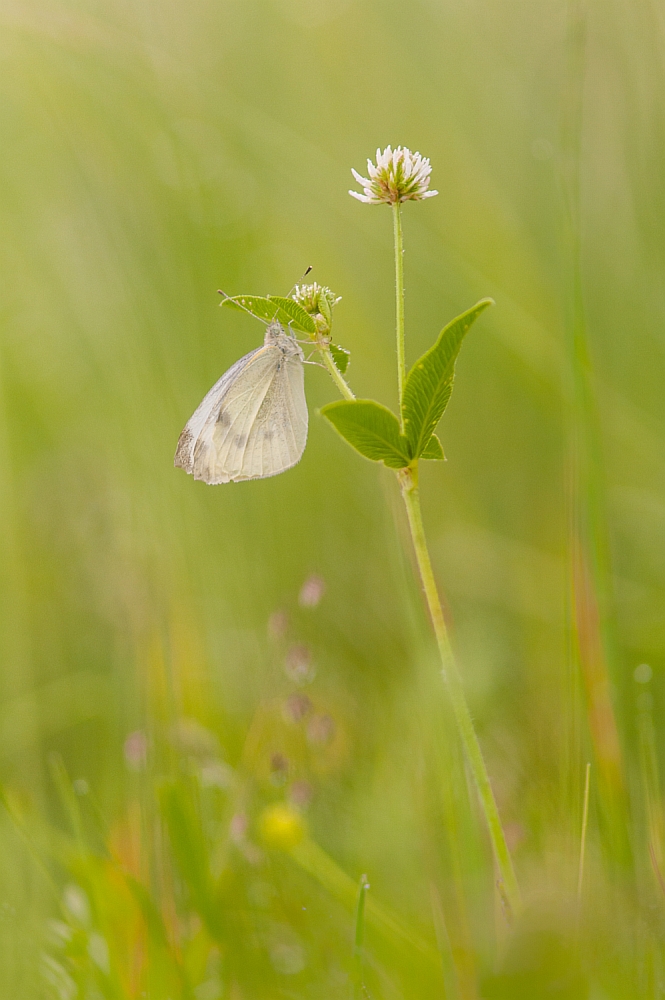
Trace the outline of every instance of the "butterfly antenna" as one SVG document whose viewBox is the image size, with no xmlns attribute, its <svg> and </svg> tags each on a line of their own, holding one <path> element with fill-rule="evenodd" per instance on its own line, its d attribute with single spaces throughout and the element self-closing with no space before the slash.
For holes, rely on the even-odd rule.
<svg viewBox="0 0 665 1000">
<path fill-rule="evenodd" d="M 259 320 L 268 326 L 275 321 L 279 312 L 279 306 L 275 303 L 275 312 L 270 320 L 263 319 L 244 306 L 242 300 L 236 297 L 232 297 L 228 295 L 222 290 L 218 288 L 218 292 L 222 297 L 224 301 L 231 301 L 242 308 L 246 313 L 254 318 Z M 314 265 L 308 265 L 299 282 L 294 285 L 285 297 L 290 298 L 298 286 L 303 282 L 305 277 L 312 271 Z M 288 325 L 291 329 L 291 324 L 289 321 Z M 293 335 L 293 330 L 290 331 Z"/>
<path fill-rule="evenodd" d="M 305 278 L 313 269 L 313 265 L 309 265 L 298 282 L 292 286 L 291 290 L 288 292 L 286 297 L 291 297 L 299 284 L 302 284 Z"/>
</svg>

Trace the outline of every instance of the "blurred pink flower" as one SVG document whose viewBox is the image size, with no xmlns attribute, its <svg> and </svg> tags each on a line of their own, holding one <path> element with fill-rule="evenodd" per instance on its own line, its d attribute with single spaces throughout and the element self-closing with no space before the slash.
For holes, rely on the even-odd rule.
<svg viewBox="0 0 665 1000">
<path fill-rule="evenodd" d="M 125 740 L 123 750 L 126 763 L 130 769 L 138 771 L 144 768 L 147 759 L 148 743 L 146 734 L 141 730 L 136 730 L 128 735 Z"/>
<path fill-rule="evenodd" d="M 335 731 L 335 723 L 332 717 L 327 714 L 314 716 L 310 721 L 307 728 L 307 737 L 310 743 L 319 744 L 325 744 L 330 742 L 334 735 Z"/>
<path fill-rule="evenodd" d="M 298 599 L 300 606 L 305 607 L 316 607 L 320 602 L 326 591 L 326 584 L 323 578 L 316 574 L 312 574 L 305 580 L 300 591 Z"/>
<path fill-rule="evenodd" d="M 310 699 L 306 694 L 297 692 L 292 694 L 286 699 L 283 710 L 286 721 L 296 724 L 302 721 L 305 716 L 312 710 L 312 703 Z"/>
<path fill-rule="evenodd" d="M 293 782 L 289 790 L 289 799 L 292 804 L 299 808 L 304 808 L 309 805 L 313 797 L 313 789 L 311 784 L 304 780 L 298 780 Z"/>
<path fill-rule="evenodd" d="M 268 622 L 268 634 L 271 639 L 276 640 L 283 638 L 287 632 L 288 626 L 288 615 L 286 611 L 282 610 L 277 610 L 270 615 Z"/>
<path fill-rule="evenodd" d="M 287 677 L 295 683 L 300 684 L 306 683 L 312 679 L 314 675 L 311 653 L 309 647 L 303 644 L 299 644 L 290 647 L 286 655 L 285 662 L 285 670 Z"/>
</svg>

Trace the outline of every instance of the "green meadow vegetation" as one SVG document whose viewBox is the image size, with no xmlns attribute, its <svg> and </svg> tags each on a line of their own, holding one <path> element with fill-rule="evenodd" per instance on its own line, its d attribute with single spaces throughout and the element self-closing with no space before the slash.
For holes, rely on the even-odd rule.
<svg viewBox="0 0 665 1000">
<path fill-rule="evenodd" d="M 190 3 L 7 0 L 0 11 L 0 260 L 0 1000 L 654 1000 L 665 995 L 665 818 L 663 806 L 665 691 L 665 109 L 665 15 L 651 0 L 501 0 L 257 0 Z M 310 264 L 312 280 L 334 291 L 333 353 L 305 371 L 310 436 L 300 464 L 275 478 L 207 487 L 172 466 L 178 434 L 209 388 L 237 359 L 263 343 L 264 324 L 241 310 L 220 309 L 220 296 L 257 296 L 250 313 L 284 300 Z M 391 143 L 429 156 L 436 199 L 402 205 L 406 340 L 403 372 L 391 218 L 386 206 L 358 205 L 347 193 L 368 157 Z"/>
</svg>

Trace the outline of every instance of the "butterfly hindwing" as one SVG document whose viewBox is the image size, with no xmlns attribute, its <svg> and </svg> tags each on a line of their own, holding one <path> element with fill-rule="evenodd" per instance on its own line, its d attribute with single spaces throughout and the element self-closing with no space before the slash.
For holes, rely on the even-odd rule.
<svg viewBox="0 0 665 1000">
<path fill-rule="evenodd" d="M 269 391 L 281 356 L 277 347 L 265 346 L 259 349 L 243 371 L 227 389 L 223 399 L 204 427 L 204 433 L 195 449 L 195 459 L 199 459 L 201 478 L 212 484 L 234 481 L 242 477 L 243 457 L 251 430 L 256 421 L 265 397 Z M 196 479 L 198 469 L 193 472 Z"/>
<path fill-rule="evenodd" d="M 276 475 L 297 463 L 304 449 L 307 435 L 307 410 L 304 391 L 303 355 L 296 342 L 279 327 L 266 335 L 266 343 L 234 364 L 206 395 L 181 434 L 174 463 L 209 485 Z"/>
<path fill-rule="evenodd" d="M 298 462 L 303 452 L 307 436 L 307 411 L 304 393 L 304 373 L 301 357 L 288 353 L 283 358 L 260 407 L 259 411 L 249 431 L 242 458 L 238 479 L 266 478 L 286 470 Z"/>
<path fill-rule="evenodd" d="M 197 408 L 183 430 L 179 438 L 174 461 L 175 466 L 183 468 L 188 473 L 193 474 L 194 450 L 206 424 L 212 413 L 218 412 L 227 390 L 257 352 L 256 349 L 240 359 L 230 368 L 224 374 L 209 391 Z"/>
</svg>

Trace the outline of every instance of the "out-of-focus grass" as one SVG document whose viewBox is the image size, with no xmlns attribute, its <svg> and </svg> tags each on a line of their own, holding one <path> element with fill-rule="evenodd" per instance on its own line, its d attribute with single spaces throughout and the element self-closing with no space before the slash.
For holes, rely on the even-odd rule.
<svg viewBox="0 0 665 1000">
<path fill-rule="evenodd" d="M 0 818 L 0 994 L 9 998 L 104 996 L 264 998 L 350 996 L 356 880 L 369 875 L 364 976 L 373 997 L 654 997 L 663 993 L 663 823 L 661 798 L 665 576 L 663 329 L 663 19 L 654 4 L 601 4 L 588 11 L 581 76 L 579 267 L 597 425 L 599 504 L 607 529 L 612 650 L 607 669 L 627 788 L 619 817 L 603 808 L 581 672 L 571 652 L 569 599 L 571 426 L 567 378 L 571 258 L 560 183 L 566 98 L 568 7 L 546 3 L 395 4 L 336 0 L 179 5 L 10 2 L 0 12 L 2 65 L 0 435 L 0 772 L 7 805 Z M 498 306 L 465 346 L 442 436 L 449 462 L 424 473 L 425 518 L 469 697 L 516 860 L 527 910 L 520 925 L 506 929 L 494 892 L 491 860 L 438 686 L 432 641 L 414 580 L 391 478 L 352 455 L 314 413 L 335 392 L 321 371 L 307 370 L 311 437 L 301 465 L 274 480 L 208 490 L 172 468 L 178 431 L 214 379 L 262 337 L 256 323 L 218 310 L 215 290 L 285 293 L 308 266 L 339 294 L 335 334 L 352 353 L 350 375 L 356 392 L 395 403 L 389 218 L 348 198 L 349 168 L 389 141 L 417 148 L 432 159 L 438 198 L 405 212 L 408 356 L 417 357 L 448 318 L 485 294 Z M 283 803 L 303 817 L 307 836 L 299 843 L 265 841 L 265 809 Z M 581 914 L 575 900 L 586 761 L 592 760 L 590 816 Z M 327 585 L 316 608 L 297 603 L 301 584 L 315 572 Z M 620 824 L 631 849 L 618 855 L 612 824 Z"/>
</svg>

